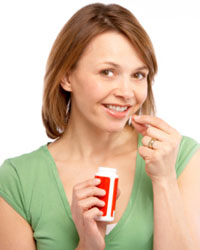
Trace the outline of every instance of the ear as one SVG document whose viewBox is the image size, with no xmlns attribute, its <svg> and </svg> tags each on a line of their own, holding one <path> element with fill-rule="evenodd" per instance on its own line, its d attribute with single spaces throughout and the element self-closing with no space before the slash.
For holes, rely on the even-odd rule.
<svg viewBox="0 0 200 250">
<path fill-rule="evenodd" d="M 72 92 L 71 84 L 69 75 L 67 72 L 61 79 L 61 83 L 60 83 L 63 89 L 69 92 Z"/>
</svg>

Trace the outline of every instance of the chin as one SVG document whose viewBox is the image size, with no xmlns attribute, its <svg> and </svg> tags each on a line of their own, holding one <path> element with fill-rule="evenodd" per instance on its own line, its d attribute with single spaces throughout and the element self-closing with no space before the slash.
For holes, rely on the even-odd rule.
<svg viewBox="0 0 200 250">
<path fill-rule="evenodd" d="M 104 129 L 106 132 L 113 133 L 121 132 L 125 127 L 126 125 L 126 123 L 121 124 L 119 123 L 111 123 L 113 124 L 108 124 L 108 126 L 105 126 Z"/>
</svg>

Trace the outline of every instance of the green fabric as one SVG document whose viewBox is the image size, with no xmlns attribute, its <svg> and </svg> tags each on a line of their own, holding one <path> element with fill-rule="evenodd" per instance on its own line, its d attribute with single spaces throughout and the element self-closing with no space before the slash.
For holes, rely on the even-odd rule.
<svg viewBox="0 0 200 250">
<path fill-rule="evenodd" d="M 0 195 L 32 226 L 37 246 L 37 250 L 74 250 L 78 244 L 79 238 L 75 226 L 73 222 L 69 204 L 67 200 L 63 186 L 58 174 L 56 166 L 50 154 L 46 145 L 44 145 L 34 152 L 10 159 L 6 160 L 0 168 Z M 153 197 L 151 181 L 145 171 L 145 165 L 143 159 L 137 153 L 135 179 L 130 199 L 126 209 L 120 220 L 111 232 L 105 237 L 106 243 L 106 250 L 153 250 Z M 192 156 L 200 146 L 197 142 L 190 138 L 183 135 L 176 164 L 177 177 L 180 175 Z M 140 146 L 142 135 L 138 136 L 138 146 Z"/>
</svg>

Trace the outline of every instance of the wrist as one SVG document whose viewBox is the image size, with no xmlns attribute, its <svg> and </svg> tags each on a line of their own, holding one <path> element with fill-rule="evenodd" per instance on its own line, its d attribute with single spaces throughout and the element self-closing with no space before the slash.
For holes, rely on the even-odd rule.
<svg viewBox="0 0 200 250">
<path fill-rule="evenodd" d="M 156 177 L 152 179 L 152 186 L 155 187 L 157 186 L 164 187 L 170 186 L 177 185 L 177 181 L 176 177 L 158 178 Z"/>
<path fill-rule="evenodd" d="M 84 247 L 83 245 L 78 245 L 76 249 L 74 250 L 90 250 L 88 247 Z M 94 250 L 93 247 L 91 250 Z M 104 249 L 105 248 L 101 249 L 104 250 Z"/>
<path fill-rule="evenodd" d="M 80 241 L 76 249 L 74 250 L 85 250 L 83 244 L 81 244 Z"/>
<path fill-rule="evenodd" d="M 86 250 L 82 247 L 78 246 L 77 247 L 75 250 Z"/>
</svg>

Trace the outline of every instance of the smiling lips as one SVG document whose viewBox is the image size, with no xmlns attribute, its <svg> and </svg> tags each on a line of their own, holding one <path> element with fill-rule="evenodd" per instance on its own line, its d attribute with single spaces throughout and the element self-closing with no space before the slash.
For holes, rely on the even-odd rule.
<svg viewBox="0 0 200 250">
<path fill-rule="evenodd" d="M 102 106 L 104 106 L 108 114 L 112 116 L 113 117 L 118 118 L 122 118 L 127 117 L 129 109 L 132 106 L 128 105 L 123 105 L 109 104 L 105 104 Z"/>
</svg>

